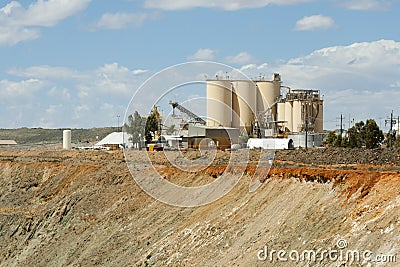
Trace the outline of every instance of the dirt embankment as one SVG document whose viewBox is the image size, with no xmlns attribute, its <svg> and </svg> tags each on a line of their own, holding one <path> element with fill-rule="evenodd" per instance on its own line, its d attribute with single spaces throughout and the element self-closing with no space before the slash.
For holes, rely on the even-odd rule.
<svg viewBox="0 0 400 267">
<path fill-rule="evenodd" d="M 386 165 L 371 165 L 370 158 L 361 166 L 349 157 L 347 162 L 332 160 L 336 152 L 320 151 L 315 153 L 288 151 L 276 153 L 277 160 L 270 172 L 257 172 L 257 158 L 253 151 L 243 176 L 233 190 L 216 202 L 196 208 L 178 208 L 156 201 L 141 190 L 132 178 L 126 165 L 122 152 L 84 151 L 0 151 L 0 266 L 6 266 L 169 266 L 292 266 L 296 263 L 280 261 L 274 254 L 271 261 L 259 261 L 260 249 L 297 251 L 335 248 L 339 239 L 345 239 L 348 245 L 345 249 L 364 251 L 368 250 L 377 255 L 397 255 L 397 265 L 400 260 L 400 177 L 396 168 L 398 161 L 390 162 Z M 133 175 L 145 177 L 147 168 L 157 168 L 167 180 L 188 185 L 211 182 L 227 169 L 224 163 L 230 156 L 226 153 L 219 153 L 215 165 L 189 175 L 165 163 L 161 154 L 154 154 L 153 166 L 146 163 L 147 154 L 137 152 Z M 326 259 L 321 262 L 299 261 L 296 266 L 338 266 L 340 262 Z M 254 193 L 248 193 L 255 172 L 262 184 Z M 379 266 L 397 266 L 395 262 Z M 346 158 L 342 152 L 340 158 Z M 330 157 L 330 161 L 322 159 Z"/>
</svg>

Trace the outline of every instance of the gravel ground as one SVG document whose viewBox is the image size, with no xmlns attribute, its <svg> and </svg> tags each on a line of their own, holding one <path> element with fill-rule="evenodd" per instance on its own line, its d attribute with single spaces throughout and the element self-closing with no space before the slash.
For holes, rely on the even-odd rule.
<svg viewBox="0 0 400 267">
<path fill-rule="evenodd" d="M 285 150 L 277 151 L 274 159 L 291 161 L 300 163 L 315 164 L 324 164 L 328 165 L 341 164 L 363 164 L 386 165 L 393 165 L 400 166 L 400 149 L 359 149 L 335 148 L 318 148 L 312 149 Z"/>
</svg>

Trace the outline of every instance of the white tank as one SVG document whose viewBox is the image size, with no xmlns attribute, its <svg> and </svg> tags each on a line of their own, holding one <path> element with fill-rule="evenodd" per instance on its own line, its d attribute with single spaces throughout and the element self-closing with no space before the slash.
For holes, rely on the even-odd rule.
<svg viewBox="0 0 400 267">
<path fill-rule="evenodd" d="M 70 150 L 72 148 L 71 141 L 71 130 L 64 130 L 63 133 L 63 149 L 66 150 Z"/>
<path fill-rule="evenodd" d="M 292 128 L 293 126 L 292 132 L 300 132 L 302 129 L 302 102 L 298 100 L 294 100 L 296 101 L 293 101 L 292 118 Z"/>
<path fill-rule="evenodd" d="M 207 80 L 207 126 L 218 126 L 231 127 L 231 84 L 229 80 Z"/>
<path fill-rule="evenodd" d="M 291 101 L 287 101 L 286 103 L 285 101 L 285 121 L 287 121 L 286 126 L 289 130 L 291 133 L 293 130 L 293 123 L 292 112 L 293 110 L 292 103 Z"/>
<path fill-rule="evenodd" d="M 281 103 L 277 103 L 277 121 L 285 121 L 285 102 L 279 102 Z"/>
<path fill-rule="evenodd" d="M 256 103 L 256 85 L 254 82 L 246 80 L 239 81 L 232 81 L 232 88 L 233 92 L 232 97 L 232 127 L 237 128 L 241 130 L 245 129 L 247 133 L 251 132 L 253 122 L 255 121 Z"/>
<path fill-rule="evenodd" d="M 276 81 L 258 81 L 257 83 L 256 81 L 257 89 L 257 115 L 264 111 L 265 111 L 270 108 L 271 108 L 273 117 L 275 120 L 277 110 L 275 105 L 274 104 L 279 97 L 280 95 L 280 82 Z"/>
<path fill-rule="evenodd" d="M 317 117 L 315 123 L 315 131 L 316 133 L 320 133 L 323 132 L 323 103 L 321 100 L 318 104 L 318 112 Z"/>
</svg>

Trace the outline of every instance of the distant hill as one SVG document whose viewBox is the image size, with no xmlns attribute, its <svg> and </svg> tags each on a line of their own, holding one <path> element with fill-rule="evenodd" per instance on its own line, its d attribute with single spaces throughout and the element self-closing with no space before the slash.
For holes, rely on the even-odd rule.
<svg viewBox="0 0 400 267">
<path fill-rule="evenodd" d="M 0 139 L 10 139 L 14 140 L 19 144 L 48 144 L 61 143 L 63 136 L 63 131 L 66 128 L 54 129 L 32 128 L 19 128 L 17 129 L 0 129 Z M 80 129 L 72 129 L 72 143 L 76 144 L 94 142 L 102 139 L 109 134 L 117 130 L 115 127 L 106 127 L 102 128 Z"/>
</svg>

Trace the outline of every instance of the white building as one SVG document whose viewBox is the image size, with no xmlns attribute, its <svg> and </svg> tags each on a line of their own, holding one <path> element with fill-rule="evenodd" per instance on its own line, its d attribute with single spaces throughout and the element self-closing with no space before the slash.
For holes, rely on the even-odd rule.
<svg viewBox="0 0 400 267">
<path fill-rule="evenodd" d="M 97 143 L 96 142 L 95 147 L 117 146 L 124 148 L 129 148 L 133 147 L 133 144 L 131 139 L 132 135 L 125 132 L 113 132 Z"/>
</svg>

